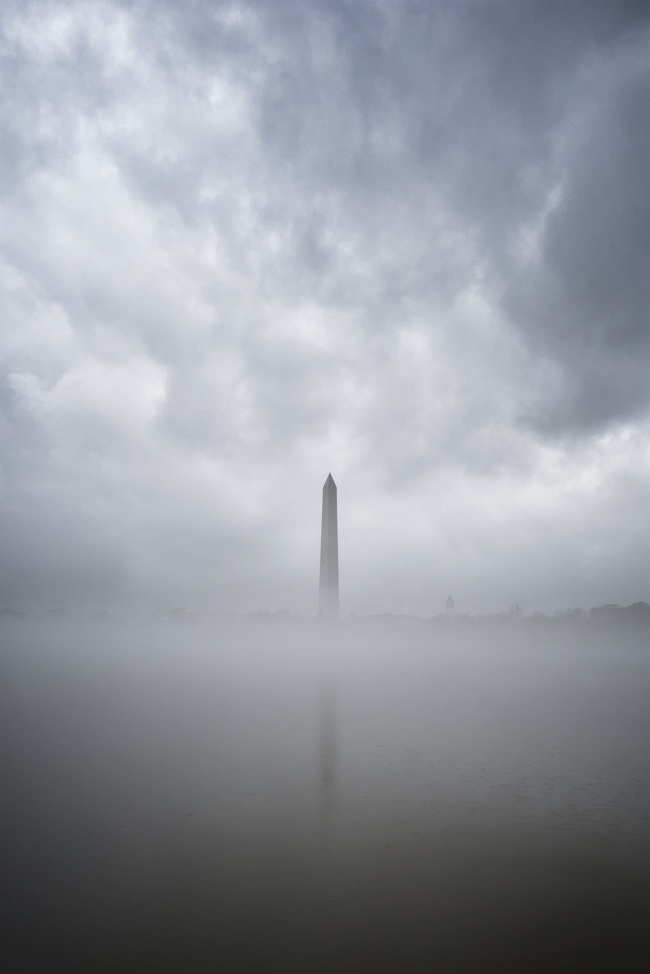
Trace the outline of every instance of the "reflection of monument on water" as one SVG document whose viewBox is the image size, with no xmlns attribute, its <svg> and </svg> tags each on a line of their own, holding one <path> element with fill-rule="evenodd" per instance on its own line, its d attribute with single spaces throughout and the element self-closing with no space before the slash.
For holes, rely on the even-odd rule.
<svg viewBox="0 0 650 974">
<path fill-rule="evenodd" d="M 323 488 L 320 565 L 319 615 L 323 617 L 338 618 L 339 612 L 338 534 L 337 521 L 337 487 L 330 473 Z"/>
<path fill-rule="evenodd" d="M 321 829 L 326 837 L 330 833 L 335 812 L 336 800 L 337 756 L 337 701 L 336 684 L 333 677 L 323 677 L 321 681 L 320 692 L 319 764 L 319 800 Z"/>
</svg>

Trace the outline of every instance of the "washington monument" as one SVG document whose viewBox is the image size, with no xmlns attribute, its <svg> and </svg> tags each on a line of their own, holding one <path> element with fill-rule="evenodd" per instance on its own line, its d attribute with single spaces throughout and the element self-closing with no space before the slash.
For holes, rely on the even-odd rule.
<svg viewBox="0 0 650 974">
<path fill-rule="evenodd" d="M 323 488 L 320 569 L 319 616 L 338 618 L 339 610 L 338 536 L 337 519 L 337 487 L 330 473 Z"/>
</svg>

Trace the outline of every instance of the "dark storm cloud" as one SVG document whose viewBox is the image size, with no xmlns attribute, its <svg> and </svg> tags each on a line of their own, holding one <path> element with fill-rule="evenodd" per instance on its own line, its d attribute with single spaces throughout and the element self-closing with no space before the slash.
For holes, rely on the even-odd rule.
<svg viewBox="0 0 650 974">
<path fill-rule="evenodd" d="M 346 210 L 355 214 L 354 236 L 363 256 L 378 268 L 371 294 L 359 293 L 359 281 L 345 280 L 347 301 L 371 304 L 373 327 L 400 313 L 406 290 L 412 301 L 428 301 L 432 291 L 456 290 L 471 278 L 471 268 L 453 272 L 427 210 L 431 192 L 443 196 L 474 245 L 475 272 L 488 275 L 490 289 L 505 289 L 504 309 L 524 340 L 559 366 L 561 388 L 542 389 L 535 425 L 561 432 L 589 431 L 637 412 L 647 401 L 648 386 L 642 362 L 647 346 L 648 293 L 647 72 L 648 21 L 642 4 L 441 4 L 433 7 L 329 4 L 279 6 L 280 15 L 258 6 L 275 44 L 276 56 L 265 68 L 259 106 L 261 137 L 280 179 L 287 168 L 303 190 L 306 209 L 296 215 L 307 227 L 295 236 L 289 255 L 297 276 L 314 270 L 320 300 L 339 297 L 335 251 L 323 244 L 332 210 L 315 213 L 309 194 L 338 193 Z M 521 270 L 517 235 L 545 214 L 554 188 L 561 194 L 540 230 L 539 255 Z M 387 267 L 382 266 L 376 244 L 391 230 L 397 241 Z M 318 285 L 329 273 L 335 279 L 331 288 Z"/>
<path fill-rule="evenodd" d="M 516 321 L 521 318 L 530 330 L 533 343 L 562 362 L 565 372 L 557 401 L 543 404 L 538 422 L 544 427 L 590 430 L 612 419 L 621 419 L 647 407 L 650 292 L 650 217 L 647 188 L 648 140 L 647 107 L 650 102 L 648 79 L 632 78 L 618 83 L 593 110 L 593 116 L 570 155 L 557 206 L 549 214 L 540 241 L 541 258 L 537 269 L 513 287 L 508 302 Z"/>
<path fill-rule="evenodd" d="M 39 560 L 33 538 L 67 510 L 70 538 L 88 539 L 88 554 L 76 559 L 104 578 L 103 545 L 118 589 L 211 592 L 249 584 L 252 602 L 284 596 L 307 607 L 312 580 L 303 570 L 317 539 L 317 494 L 329 468 L 347 482 L 350 540 L 360 553 L 372 545 L 372 522 L 395 524 L 377 566 L 407 557 L 406 589 L 422 587 L 427 545 L 439 551 L 437 585 L 447 570 L 478 592 L 486 566 L 497 564 L 497 590 L 551 520 L 555 545 L 562 551 L 577 497 L 595 521 L 608 489 L 624 505 L 626 476 L 644 440 L 647 330 L 647 16 L 643 5 L 618 3 L 329 3 L 20 3 L 3 7 L 3 191 L 2 270 L 5 331 L 2 342 L 6 510 L 26 565 Z M 47 578 L 59 543 L 49 541 L 38 571 Z M 456 523 L 474 534 L 460 561 Z M 510 529 L 519 546 L 506 556 L 500 537 Z M 639 540 L 630 536 L 622 548 L 636 565 Z M 443 511 L 447 526 L 431 524 L 432 505 Z M 484 497 L 504 515 L 486 517 Z"/>
</svg>

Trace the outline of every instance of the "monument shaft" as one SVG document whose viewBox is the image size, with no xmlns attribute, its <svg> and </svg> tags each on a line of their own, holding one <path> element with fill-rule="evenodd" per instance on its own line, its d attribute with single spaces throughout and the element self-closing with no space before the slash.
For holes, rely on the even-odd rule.
<svg viewBox="0 0 650 974">
<path fill-rule="evenodd" d="M 320 568 L 319 615 L 329 617 L 338 617 L 339 611 L 338 535 L 337 518 L 337 487 L 330 473 L 323 488 L 321 543 Z"/>
</svg>

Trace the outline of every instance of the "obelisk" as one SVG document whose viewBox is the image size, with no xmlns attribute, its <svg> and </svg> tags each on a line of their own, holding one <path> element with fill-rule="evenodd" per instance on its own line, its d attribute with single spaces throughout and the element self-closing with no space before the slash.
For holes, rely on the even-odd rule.
<svg viewBox="0 0 650 974">
<path fill-rule="evenodd" d="M 320 565 L 319 614 L 324 617 L 337 618 L 339 614 L 338 536 L 337 521 L 337 487 L 330 473 L 323 488 L 321 542 Z"/>
</svg>

